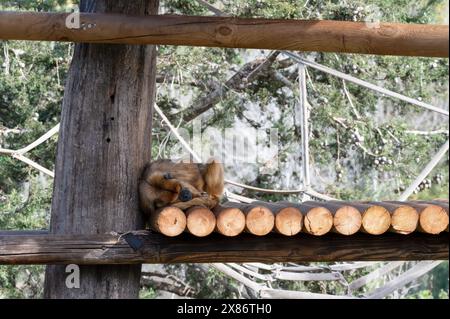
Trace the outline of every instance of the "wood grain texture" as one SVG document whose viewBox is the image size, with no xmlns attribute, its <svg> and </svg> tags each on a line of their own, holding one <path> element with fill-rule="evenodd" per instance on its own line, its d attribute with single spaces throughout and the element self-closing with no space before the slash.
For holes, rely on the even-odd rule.
<svg viewBox="0 0 450 319">
<path fill-rule="evenodd" d="M 435 203 L 419 201 L 412 201 L 407 204 L 413 207 L 417 210 L 419 214 L 419 218 L 418 231 L 419 231 L 431 234 L 438 234 L 444 231 L 448 228 L 449 222 L 449 215 L 447 210 L 441 205 L 436 205 Z M 389 201 L 395 204 L 399 204 L 404 203 L 397 201 Z"/>
<path fill-rule="evenodd" d="M 317 236 L 322 236 L 330 232 L 333 226 L 333 217 L 330 211 L 326 208 L 321 205 L 312 205 L 310 201 L 309 204 L 303 203 L 293 203 L 285 201 L 282 201 L 278 203 L 287 207 L 294 207 L 298 209 L 303 215 L 303 223 L 302 232 Z"/>
<path fill-rule="evenodd" d="M 168 207 L 160 208 L 150 215 L 149 220 L 149 224 L 152 229 L 161 233 L 167 236 L 171 237 L 180 235 L 186 228 L 187 222 L 185 213 L 177 207 L 170 206 Z"/>
<path fill-rule="evenodd" d="M 362 223 L 362 214 L 356 209 L 351 206 L 347 205 L 343 205 L 330 202 L 315 202 L 312 201 L 304 203 L 317 207 L 323 206 L 329 210 L 333 216 L 333 226 L 332 231 L 343 235 L 352 235 L 360 230 Z"/>
<path fill-rule="evenodd" d="M 185 211 L 187 223 L 186 231 L 198 237 L 203 237 L 207 236 L 213 232 L 216 227 L 216 218 L 212 211 L 205 207 L 198 206 L 194 206 Z"/>
<path fill-rule="evenodd" d="M 383 23 L 376 25 L 359 22 L 317 20 L 313 21 L 307 20 L 244 19 L 228 17 L 172 16 L 168 15 L 158 16 L 146 16 L 118 14 L 83 13 L 80 19 L 82 29 L 67 29 L 65 22 L 68 14 L 62 13 L 0 12 L 0 39 L 62 41 L 101 43 L 144 44 L 177 45 L 240 48 L 354 53 L 388 55 L 442 57 L 449 57 L 449 34 L 447 25 L 430 25 Z"/>
<path fill-rule="evenodd" d="M 254 205 L 261 205 L 269 209 L 273 213 L 275 217 L 275 221 L 274 230 L 275 231 L 286 236 L 292 236 L 298 234 L 301 230 L 303 226 L 303 215 L 298 208 L 277 203 L 269 202 L 258 201 L 251 203 Z"/>
<path fill-rule="evenodd" d="M 383 234 L 388 231 L 391 225 L 391 215 L 384 207 L 376 205 L 366 204 L 362 202 L 353 202 L 331 201 L 332 203 L 340 205 L 349 205 L 353 207 L 359 211 L 362 215 L 362 223 L 360 231 L 365 232 L 369 234 L 375 235 L 379 235 Z"/>
<path fill-rule="evenodd" d="M 151 140 L 152 106 L 154 99 L 154 90 L 156 49 L 150 46 L 98 44 L 77 44 L 65 88 L 56 164 L 50 229 L 53 234 L 65 234 L 90 235 L 112 231 L 126 231 L 143 228 L 142 215 L 139 211 L 138 181 L 145 163 L 151 159 Z M 117 266 L 89 266 L 81 268 L 82 279 L 80 289 L 67 289 L 65 282 L 66 277 L 65 266 L 47 266 L 44 293 L 45 298 L 137 298 L 139 291 L 140 269 L 138 265 Z M 158 0 L 115 1 L 109 0 L 81 0 L 79 9 L 84 12 L 91 4 L 95 12 L 120 12 L 143 15 L 157 12 Z M 30 20 L 32 16 L 24 19 L 18 18 L 17 23 L 38 22 L 29 31 L 38 30 L 42 22 Z M 56 31 L 60 26 L 49 16 L 47 21 Z M 0 30 L 4 31 L 5 16 L 2 14 Z M 58 33 L 50 31 L 47 35 Z"/>
<path fill-rule="evenodd" d="M 419 214 L 415 208 L 406 204 L 408 203 L 399 204 L 384 202 L 366 202 L 370 204 L 384 207 L 391 215 L 391 225 L 389 231 L 401 234 L 409 234 L 417 229 L 419 221 Z"/>
<path fill-rule="evenodd" d="M 246 224 L 245 214 L 238 208 L 228 207 L 223 207 L 219 205 L 212 210 L 216 217 L 216 227 L 215 231 L 225 236 L 233 237 L 238 235 L 244 231 Z"/>
<path fill-rule="evenodd" d="M 10 236 L 0 232 L 0 264 L 66 264 L 70 263 L 96 265 L 103 264 L 178 263 L 248 262 L 285 262 L 360 261 L 417 260 L 447 260 L 449 255 L 449 234 L 445 232 L 439 235 L 431 235 L 420 233 L 414 233 L 407 236 L 391 233 L 387 233 L 381 236 L 374 236 L 360 233 L 350 236 L 344 236 L 332 233 L 319 237 L 306 234 L 288 237 L 275 233 L 262 237 L 246 234 L 235 237 L 226 237 L 219 234 L 211 234 L 207 240 L 185 233 L 178 237 L 169 238 L 157 233 L 150 232 L 140 237 L 145 245 L 138 251 L 133 251 L 123 239 L 118 241 L 119 235 L 44 235 L 40 233 L 36 235 Z"/>
<path fill-rule="evenodd" d="M 269 209 L 264 206 L 256 204 L 247 204 L 232 202 L 227 202 L 220 206 L 227 207 L 231 207 L 240 209 L 244 213 L 246 221 L 245 231 L 251 234 L 259 236 L 264 236 L 270 233 L 274 228 L 275 222 L 275 218 L 273 214 Z"/>
</svg>

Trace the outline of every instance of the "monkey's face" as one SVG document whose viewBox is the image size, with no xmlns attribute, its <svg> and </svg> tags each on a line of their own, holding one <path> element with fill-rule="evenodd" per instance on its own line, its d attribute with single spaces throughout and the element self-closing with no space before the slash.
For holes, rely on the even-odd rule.
<svg viewBox="0 0 450 319">
<path fill-rule="evenodd" d="M 178 195 L 175 200 L 171 202 L 172 204 L 180 202 L 187 202 L 195 198 L 205 196 L 205 193 L 199 191 L 189 183 L 183 181 L 179 181 L 180 185 L 180 188 L 178 192 Z"/>
<path fill-rule="evenodd" d="M 161 207 L 182 202 L 187 202 L 195 198 L 207 196 L 207 193 L 198 191 L 197 189 L 190 184 L 182 181 L 178 181 L 180 185 L 175 192 L 167 190 L 161 190 L 159 193 L 156 205 L 157 207 Z"/>
</svg>

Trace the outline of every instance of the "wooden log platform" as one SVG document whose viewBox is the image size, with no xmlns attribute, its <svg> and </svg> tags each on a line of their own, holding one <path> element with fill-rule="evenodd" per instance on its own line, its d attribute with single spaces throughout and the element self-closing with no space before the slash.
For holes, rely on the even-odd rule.
<svg viewBox="0 0 450 319">
<path fill-rule="evenodd" d="M 227 202 L 216 207 L 212 210 L 200 206 L 192 207 L 184 212 L 175 207 L 166 207 L 158 210 L 151 216 L 149 225 L 151 229 L 170 237 L 178 236 L 185 231 L 201 238 L 209 235 L 214 231 L 228 237 L 233 237 L 245 232 L 258 236 L 266 236 L 273 231 L 286 236 L 300 236 L 304 233 L 317 236 L 323 236 L 331 232 L 349 236 L 362 232 L 378 236 L 388 232 L 406 235 L 416 232 L 422 232 L 435 235 L 448 230 L 449 221 L 448 208 L 448 202 L 438 201 L 411 201 L 407 202 L 391 201 L 378 202 L 310 201 L 302 203 L 295 203 L 284 201 L 273 203 L 257 201 L 250 204 Z"/>
<path fill-rule="evenodd" d="M 151 230 L 136 231 L 129 234 L 57 235 L 49 234 L 44 231 L 16 231 L 0 232 L 0 264 L 99 264 L 221 262 L 303 262 L 369 260 L 373 261 L 396 260 L 448 260 L 449 249 L 448 216 L 448 203 L 433 201 L 393 202 L 334 202 L 311 202 L 300 204 L 282 202 L 271 204 L 260 202 L 249 205 L 230 203 L 217 207 L 212 211 L 203 207 L 194 207 L 185 212 L 169 207 L 158 210 L 150 221 Z M 295 229 L 301 228 L 301 232 L 294 235 L 289 231 L 285 234 L 274 226 L 274 221 L 281 208 L 294 207 L 304 216 L 305 223 L 303 228 L 297 213 L 285 217 L 292 222 L 296 220 L 299 224 Z M 364 217 L 370 207 L 377 207 L 376 216 L 379 206 L 386 210 L 389 222 L 386 226 L 383 212 L 381 222 L 368 225 L 382 225 L 383 231 L 378 233 L 363 231 Z M 258 226 L 260 233 L 248 231 L 249 225 Z M 338 217 L 339 208 L 343 208 L 343 216 Z M 425 217 L 420 227 L 420 213 Z M 361 215 L 359 219 L 354 217 L 356 211 Z M 314 208 L 318 212 L 307 216 Z M 355 225 L 362 228 L 355 233 Z M 424 229 L 427 221 L 430 231 Z M 356 209 L 348 210 L 348 205 Z M 337 222 L 342 229 L 338 231 Z M 247 232 L 241 233 L 246 227 Z M 386 231 L 390 226 L 391 232 Z"/>
<path fill-rule="evenodd" d="M 327 234 L 332 229 L 333 225 L 333 217 L 331 212 L 325 207 L 320 205 L 303 204 L 295 204 L 284 202 L 285 205 L 289 206 L 291 205 L 298 208 L 302 212 L 305 214 L 304 219 L 304 223 L 303 232 L 313 235 L 317 236 L 321 236 Z"/>
<path fill-rule="evenodd" d="M 89 235 L 49 235 L 42 232 L 29 232 L 0 232 L 0 264 L 16 265 L 23 264 L 126 264 L 155 263 L 200 263 L 223 262 L 312 262 L 420 260 L 446 260 L 449 256 L 449 232 L 444 232 L 439 235 L 433 235 L 415 232 L 407 236 L 391 233 L 377 236 L 361 233 L 348 236 L 332 233 L 319 237 L 307 234 L 288 237 L 275 233 L 262 237 L 246 234 L 235 237 L 228 237 L 213 233 L 205 239 L 185 233 L 177 237 L 169 237 L 153 232 L 140 232 L 136 236 L 141 242 L 139 249 L 135 250 L 129 246 L 125 239 L 117 234 Z"/>
<path fill-rule="evenodd" d="M 361 22 L 313 20 L 247 19 L 241 18 L 225 17 L 170 15 L 134 16 L 119 14 L 83 13 L 79 14 L 79 26 L 71 22 L 66 13 L 0 11 L 0 39 L 7 40 L 70 41 L 72 42 L 138 44 L 177 45 L 285 50 L 333 52 L 410 56 L 449 57 L 449 40 L 448 25 L 432 25 L 389 23 L 380 23 L 375 26 L 369 23 Z"/>
</svg>

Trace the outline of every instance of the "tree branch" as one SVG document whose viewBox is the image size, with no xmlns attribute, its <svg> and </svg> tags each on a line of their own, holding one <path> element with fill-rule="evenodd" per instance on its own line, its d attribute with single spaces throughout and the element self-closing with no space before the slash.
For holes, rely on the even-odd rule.
<svg viewBox="0 0 450 319">
<path fill-rule="evenodd" d="M 189 122 L 208 110 L 218 103 L 223 96 L 230 90 L 235 90 L 239 91 L 252 82 L 269 68 L 275 61 L 280 52 L 276 51 L 270 54 L 266 59 L 257 59 L 247 63 L 235 74 L 222 85 L 206 96 L 194 102 L 192 107 L 175 114 L 170 117 L 171 121 L 175 117 L 181 115 L 184 121 Z"/>
<path fill-rule="evenodd" d="M 188 297 L 195 297 L 196 292 L 193 288 L 188 285 L 184 285 L 179 281 L 173 279 L 169 277 L 164 278 L 157 276 L 142 276 L 141 281 L 141 286 L 147 287 L 151 287 L 157 290 L 161 290 L 169 292 L 174 293 L 179 296 Z"/>
</svg>

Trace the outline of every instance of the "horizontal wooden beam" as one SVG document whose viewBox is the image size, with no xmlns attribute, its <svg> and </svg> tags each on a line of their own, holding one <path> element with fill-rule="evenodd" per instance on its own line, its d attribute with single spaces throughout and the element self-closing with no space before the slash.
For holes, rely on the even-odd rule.
<svg viewBox="0 0 450 319">
<path fill-rule="evenodd" d="M 237 237 L 227 237 L 217 234 L 212 234 L 206 239 L 198 238 L 188 234 L 173 238 L 169 238 L 157 233 L 145 232 L 137 236 L 137 250 L 132 249 L 125 240 L 117 235 L 43 235 L 38 232 L 35 236 L 29 232 L 23 234 L 2 232 L 0 236 L 0 264 L 124 264 L 155 263 L 203 263 L 226 262 L 312 262 L 335 261 L 377 261 L 400 260 L 446 260 L 449 255 L 449 234 L 431 235 L 416 233 L 410 235 L 388 234 L 377 236 L 365 234 L 356 234 L 352 236 L 333 234 L 317 237 L 306 234 L 291 237 L 287 237 L 273 233 L 265 237 L 243 234 Z"/>
<path fill-rule="evenodd" d="M 68 13 L 10 12 L 0 12 L 0 39 L 16 40 L 66 41 L 77 42 L 137 44 L 179 45 L 196 46 L 288 50 L 332 52 L 411 56 L 449 57 L 449 37 L 448 26 L 389 23 L 373 23 L 319 20 L 314 21 L 303 20 L 247 19 L 224 17 L 166 15 L 160 16 L 131 16 L 116 14 L 80 13 L 79 29 L 76 24 L 77 18 L 69 26 L 76 28 L 68 28 L 66 22 Z"/>
</svg>

